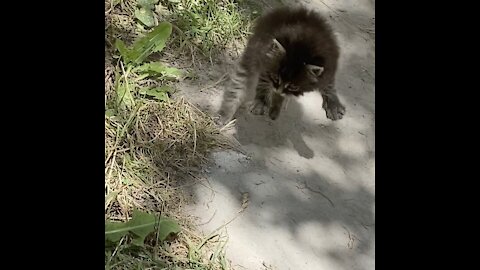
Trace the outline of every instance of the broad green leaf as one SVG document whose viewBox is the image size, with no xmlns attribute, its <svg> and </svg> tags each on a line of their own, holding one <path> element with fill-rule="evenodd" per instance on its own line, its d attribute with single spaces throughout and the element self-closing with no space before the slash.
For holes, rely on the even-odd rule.
<svg viewBox="0 0 480 270">
<path fill-rule="evenodd" d="M 166 67 L 163 63 L 157 62 L 152 62 L 150 63 L 146 63 L 133 69 L 134 72 L 139 72 L 154 73 L 161 74 L 165 71 Z"/>
<path fill-rule="evenodd" d="M 181 77 L 183 74 L 184 73 L 180 70 L 175 68 L 169 67 L 167 67 L 164 71 L 162 75 L 165 77 L 173 79 L 177 79 Z"/>
<path fill-rule="evenodd" d="M 143 74 L 142 74 L 138 76 L 138 77 L 134 79 L 136 82 L 140 81 L 148 77 L 149 76 L 151 75 L 147 73 Z"/>
<path fill-rule="evenodd" d="M 125 223 L 119 223 L 107 222 L 105 226 L 105 235 L 106 239 L 112 242 L 116 242 L 126 235 L 131 233 L 132 237 L 132 244 L 137 245 L 143 246 L 144 240 L 147 235 L 155 231 L 155 227 L 156 221 L 154 215 L 142 212 L 135 209 L 133 211 L 132 219 Z"/>
<path fill-rule="evenodd" d="M 158 100 L 163 101 L 169 100 L 168 99 L 168 93 L 172 92 L 173 89 L 171 87 L 167 86 L 162 86 L 160 87 L 151 88 L 145 87 L 141 89 L 140 89 L 139 93 L 154 97 Z"/>
<path fill-rule="evenodd" d="M 176 234 L 180 232 L 181 230 L 180 225 L 179 227 L 178 223 L 171 219 L 165 217 L 161 217 L 163 218 L 160 218 L 159 227 L 158 238 L 159 236 L 160 241 L 164 241 L 170 234 Z"/>
<path fill-rule="evenodd" d="M 110 117 L 116 116 L 115 115 L 115 110 L 113 109 L 109 109 L 105 111 L 105 116 Z"/>
<path fill-rule="evenodd" d="M 115 46 L 118 50 L 126 63 L 130 62 L 131 61 L 130 56 L 130 52 L 128 48 L 126 46 L 122 40 L 116 39 Z"/>
<path fill-rule="evenodd" d="M 119 223 L 107 222 L 105 225 L 105 235 L 106 239 L 112 242 L 118 242 L 122 237 L 128 233 L 128 230 L 126 231 L 123 230 L 125 226 L 125 223 Z"/>
<path fill-rule="evenodd" d="M 130 221 L 124 223 L 112 222 L 106 222 L 105 227 L 105 239 L 111 242 L 117 242 L 124 236 L 128 234 L 132 236 L 132 244 L 140 246 L 143 246 L 145 238 L 151 233 L 155 231 L 157 225 L 158 231 L 158 237 L 160 241 L 164 241 L 171 234 L 175 234 L 180 233 L 181 229 L 177 222 L 169 218 L 161 217 L 159 222 L 157 224 L 155 216 L 151 214 L 142 212 L 135 209 L 134 208 L 132 218 Z"/>
<path fill-rule="evenodd" d="M 129 222 L 129 226 L 132 228 L 131 231 L 134 235 L 134 237 L 132 240 L 132 244 L 136 245 L 143 246 L 145 238 L 150 233 L 155 231 L 155 225 L 156 221 L 154 215 L 138 211 L 134 208 L 132 218 Z"/>
<path fill-rule="evenodd" d="M 137 2 L 138 6 L 143 7 L 149 9 L 154 9 L 154 5 L 158 3 L 160 1 L 158 0 L 137 0 Z"/>
<path fill-rule="evenodd" d="M 169 67 L 159 62 L 150 62 L 152 63 L 147 63 L 140 66 L 134 69 L 135 72 L 141 72 L 148 73 L 151 75 L 159 74 L 160 75 L 167 78 L 176 79 L 180 78 L 183 74 L 183 72 L 177 68 Z"/>
<path fill-rule="evenodd" d="M 147 90 L 151 89 L 148 87 L 143 87 L 139 89 L 139 94 L 144 95 L 146 95 L 147 91 Z"/>
<path fill-rule="evenodd" d="M 174 88 L 171 88 L 173 87 L 166 85 L 164 85 L 160 87 L 159 90 L 160 91 L 171 94 L 174 92 Z"/>
<path fill-rule="evenodd" d="M 152 88 L 147 91 L 147 95 L 155 97 L 157 100 L 162 101 L 167 101 L 168 99 L 168 94 L 165 92 L 161 90 L 163 89 L 157 88 Z"/>
<path fill-rule="evenodd" d="M 139 64 L 145 60 L 152 52 L 160 52 L 165 46 L 166 42 L 170 35 L 172 31 L 172 25 L 168 22 L 162 22 L 157 26 L 149 33 L 144 37 L 137 41 L 133 46 L 129 54 L 129 57 L 134 63 Z"/>
<path fill-rule="evenodd" d="M 170 36 L 172 31 L 172 26 L 170 23 L 166 22 L 162 22 L 155 28 L 158 29 L 158 32 L 155 45 L 153 48 L 154 53 L 155 52 L 161 52 L 165 46 L 166 42 Z"/>
<path fill-rule="evenodd" d="M 153 27 L 155 24 L 154 14 L 152 10 L 148 8 L 142 7 L 139 9 L 135 9 L 135 17 L 148 27 Z"/>
<path fill-rule="evenodd" d="M 135 105 L 135 101 L 131 93 L 131 89 L 133 86 L 128 84 L 124 82 L 119 82 L 117 86 L 117 103 L 120 107 L 124 107 L 125 106 L 129 108 L 131 108 Z"/>
</svg>

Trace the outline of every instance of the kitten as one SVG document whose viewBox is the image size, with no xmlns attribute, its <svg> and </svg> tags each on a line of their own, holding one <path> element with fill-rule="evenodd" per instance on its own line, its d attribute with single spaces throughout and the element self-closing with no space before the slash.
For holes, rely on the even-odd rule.
<svg viewBox="0 0 480 270">
<path fill-rule="evenodd" d="M 327 119 L 336 120 L 341 119 L 345 113 L 345 108 L 339 100 L 334 86 L 335 76 L 339 54 L 339 48 L 331 28 L 319 14 L 302 7 L 282 7 L 274 10 L 259 18 L 234 73 L 230 77 L 231 86 L 224 92 L 222 105 L 219 111 L 221 125 L 229 122 L 250 93 L 255 96 L 250 111 L 256 115 L 261 115 L 267 112 L 270 118 L 274 120 L 278 117 L 286 97 L 295 97 L 311 91 L 320 91 L 323 99 L 323 108 L 326 112 Z"/>
</svg>

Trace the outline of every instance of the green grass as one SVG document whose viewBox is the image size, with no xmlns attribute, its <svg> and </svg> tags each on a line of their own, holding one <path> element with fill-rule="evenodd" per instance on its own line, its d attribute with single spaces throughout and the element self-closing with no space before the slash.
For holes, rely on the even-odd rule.
<svg viewBox="0 0 480 270">
<path fill-rule="evenodd" d="M 181 48 L 188 44 L 192 44 L 206 55 L 215 54 L 236 45 L 236 43 L 240 43 L 244 42 L 249 33 L 251 22 L 259 13 L 259 6 L 255 5 L 255 1 L 213 0 L 182 0 L 176 1 L 162 0 L 161 3 L 166 8 L 165 13 L 166 17 L 176 26 L 181 34 L 179 43 Z"/>
<path fill-rule="evenodd" d="M 175 91 L 176 82 L 189 74 L 178 65 L 176 60 L 193 61 L 189 57 L 198 54 L 208 58 L 197 57 L 195 61 L 203 61 L 223 51 L 230 50 L 237 43 L 241 45 L 248 33 L 251 21 L 256 15 L 252 12 L 253 8 L 244 1 L 220 0 L 216 1 L 208 0 L 105 0 L 106 17 L 105 98 L 105 208 L 106 234 L 105 269 L 230 269 L 225 253 L 226 236 L 218 231 L 209 236 L 198 235 L 192 220 L 184 214 L 181 207 L 187 203 L 183 186 L 193 184 L 192 179 L 196 177 L 197 169 L 209 161 L 209 153 L 217 147 L 231 147 L 230 142 L 223 136 L 210 117 L 183 99 L 170 100 L 170 94 Z M 171 229 L 170 237 L 165 237 L 165 228 L 152 221 L 167 218 L 174 229 L 177 223 L 181 230 Z M 138 219 L 132 218 L 135 208 L 145 214 L 143 218 L 148 230 L 138 229 Z"/>
</svg>

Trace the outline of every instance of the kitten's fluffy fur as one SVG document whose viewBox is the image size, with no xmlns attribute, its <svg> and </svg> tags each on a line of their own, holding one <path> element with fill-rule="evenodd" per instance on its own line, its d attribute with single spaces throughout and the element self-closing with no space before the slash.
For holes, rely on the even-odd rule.
<svg viewBox="0 0 480 270">
<path fill-rule="evenodd" d="M 320 91 L 323 99 L 323 105 L 327 118 L 337 120 L 342 118 L 345 112 L 345 108 L 339 100 L 334 87 L 335 76 L 339 54 L 339 49 L 335 38 L 330 27 L 320 15 L 303 7 L 284 7 L 273 10 L 258 19 L 252 35 L 231 79 L 231 85 L 224 93 L 222 105 L 219 112 L 221 124 L 225 124 L 232 119 L 239 107 L 250 93 L 255 93 L 254 101 L 250 109 L 253 114 L 263 114 L 267 111 L 270 118 L 274 120 L 278 117 L 285 97 L 290 96 L 298 96 L 310 91 Z"/>
</svg>

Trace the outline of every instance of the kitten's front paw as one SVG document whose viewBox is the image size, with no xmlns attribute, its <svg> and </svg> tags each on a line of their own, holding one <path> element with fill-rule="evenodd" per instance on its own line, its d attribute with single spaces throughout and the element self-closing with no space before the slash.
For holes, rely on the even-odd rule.
<svg viewBox="0 0 480 270">
<path fill-rule="evenodd" d="M 281 109 L 278 107 L 272 107 L 274 108 L 270 108 L 269 112 L 269 116 L 271 120 L 276 120 L 278 117 L 280 113 Z"/>
<path fill-rule="evenodd" d="M 250 108 L 250 112 L 255 115 L 262 115 L 264 114 L 266 109 L 266 105 L 263 102 L 259 101 L 255 101 L 251 107 Z"/>
<path fill-rule="evenodd" d="M 327 118 L 332 120 L 334 121 L 342 119 L 346 111 L 345 106 L 338 102 L 329 102 L 325 108 Z"/>
<path fill-rule="evenodd" d="M 226 119 L 221 117 L 218 117 L 213 119 L 215 124 L 220 127 L 225 125 L 226 123 Z"/>
<path fill-rule="evenodd" d="M 218 113 L 219 117 L 215 118 L 214 121 L 217 126 L 225 126 L 229 121 L 230 123 L 232 117 L 229 117 L 226 112 L 221 111 Z"/>
</svg>

